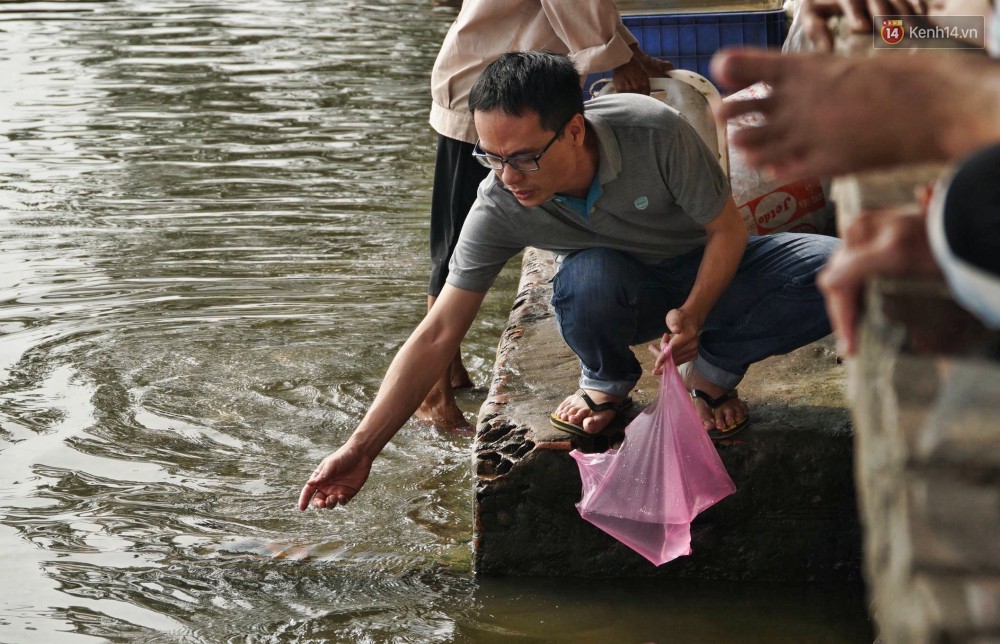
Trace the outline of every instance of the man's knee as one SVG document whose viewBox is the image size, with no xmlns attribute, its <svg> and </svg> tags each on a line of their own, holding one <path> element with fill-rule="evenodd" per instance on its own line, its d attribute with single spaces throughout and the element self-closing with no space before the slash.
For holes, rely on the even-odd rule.
<svg viewBox="0 0 1000 644">
<path fill-rule="evenodd" d="M 814 286 L 819 272 L 824 268 L 840 243 L 839 239 L 825 235 L 811 234 L 780 233 L 770 236 L 777 250 L 772 269 L 777 273 L 786 275 L 792 284 L 798 286 Z"/>
<path fill-rule="evenodd" d="M 636 261 L 625 254 L 611 249 L 595 248 L 572 253 L 563 260 L 554 279 L 553 302 L 575 298 L 584 298 L 591 301 L 620 300 L 624 293 L 636 278 Z"/>
</svg>

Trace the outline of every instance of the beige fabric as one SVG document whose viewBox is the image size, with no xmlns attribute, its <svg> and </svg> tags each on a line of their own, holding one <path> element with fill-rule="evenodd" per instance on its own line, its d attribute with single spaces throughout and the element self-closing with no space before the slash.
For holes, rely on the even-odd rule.
<svg viewBox="0 0 1000 644">
<path fill-rule="evenodd" d="M 623 24 L 613 0 L 465 0 L 459 15 L 447 34 L 434 66 L 431 81 L 432 105 L 429 124 L 440 134 L 453 139 L 473 143 L 476 137 L 472 116 L 468 109 L 469 93 L 474 82 L 484 68 L 503 53 L 516 51 L 547 50 L 570 55 L 582 75 L 611 70 L 628 62 L 632 55 L 629 46 L 638 42 Z"/>
</svg>

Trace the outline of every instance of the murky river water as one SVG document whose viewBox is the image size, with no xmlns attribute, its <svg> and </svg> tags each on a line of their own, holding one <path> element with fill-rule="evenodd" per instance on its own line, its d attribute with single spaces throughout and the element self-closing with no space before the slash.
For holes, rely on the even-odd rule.
<svg viewBox="0 0 1000 644">
<path fill-rule="evenodd" d="M 364 493 L 347 511 L 298 513 L 292 508 L 300 485 L 319 459 L 346 438 L 363 413 L 391 356 L 423 313 L 433 133 L 426 124 L 429 67 L 456 9 L 430 0 L 204 0 L 123 0 L 119 2 L 0 3 L 0 642 L 309 642 L 573 641 L 578 642 L 863 642 L 870 632 L 857 589 L 560 582 L 545 580 L 476 580 L 470 575 L 471 436 L 411 424 L 385 450 Z M 517 278 L 517 266 L 508 268 L 465 346 L 475 380 L 485 383 Z M 483 398 L 481 391 L 462 398 L 471 418 Z"/>
</svg>

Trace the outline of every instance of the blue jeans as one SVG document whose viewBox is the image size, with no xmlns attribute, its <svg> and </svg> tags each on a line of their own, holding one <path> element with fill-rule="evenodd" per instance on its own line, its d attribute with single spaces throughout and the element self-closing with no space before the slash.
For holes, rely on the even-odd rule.
<svg viewBox="0 0 1000 644">
<path fill-rule="evenodd" d="M 629 394 L 641 375 L 641 366 L 629 346 L 659 338 L 666 332 L 665 313 L 683 304 L 694 283 L 703 249 L 653 265 L 644 265 L 626 253 L 595 247 L 566 256 L 553 280 L 553 305 L 562 337 L 581 360 L 580 387 L 619 396 Z M 712 383 L 730 389 L 737 385 L 751 364 L 773 355 L 786 353 L 825 336 L 831 331 L 822 296 L 814 279 L 838 244 L 838 239 L 817 235 L 782 233 L 763 237 L 751 237 L 736 275 L 707 317 L 699 338 L 699 354 L 693 364 L 698 373 Z"/>
</svg>

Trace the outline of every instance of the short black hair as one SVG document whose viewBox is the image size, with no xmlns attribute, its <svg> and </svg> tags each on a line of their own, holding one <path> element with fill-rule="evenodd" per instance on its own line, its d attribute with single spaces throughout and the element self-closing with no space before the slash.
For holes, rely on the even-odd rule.
<svg viewBox="0 0 1000 644">
<path fill-rule="evenodd" d="M 505 53 L 487 66 L 473 85 L 470 95 L 469 104 L 471 112 L 501 110 L 507 115 L 518 117 L 529 111 L 537 112 L 542 128 L 551 131 L 556 131 L 567 123 L 574 115 L 583 113 L 583 100 L 579 73 L 571 60 L 564 55 L 545 51 Z"/>
</svg>

